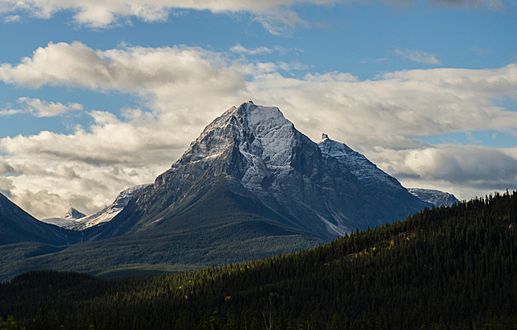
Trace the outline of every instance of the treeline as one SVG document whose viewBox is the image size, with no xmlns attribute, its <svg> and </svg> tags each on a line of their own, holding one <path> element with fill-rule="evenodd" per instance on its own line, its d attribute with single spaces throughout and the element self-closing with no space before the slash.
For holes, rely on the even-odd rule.
<svg viewBox="0 0 517 330">
<path fill-rule="evenodd" d="M 249 263 L 223 266 L 185 274 L 107 281 L 80 274 L 49 272 L 38 272 L 25 274 L 0 287 L 0 329 L 23 327 L 30 329 L 305 329 L 509 329 L 517 327 L 517 193 L 475 199 L 450 207 L 422 211 L 405 221 L 353 234 L 316 249 Z"/>
</svg>

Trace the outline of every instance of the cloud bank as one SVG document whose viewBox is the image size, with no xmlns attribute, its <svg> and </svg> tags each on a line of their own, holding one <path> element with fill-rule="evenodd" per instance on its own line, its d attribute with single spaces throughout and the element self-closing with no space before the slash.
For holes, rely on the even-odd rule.
<svg viewBox="0 0 517 330">
<path fill-rule="evenodd" d="M 207 123 L 229 107 L 250 99 L 260 104 L 277 105 L 300 130 L 316 140 L 324 131 L 364 153 L 382 168 L 402 179 L 406 185 L 445 189 L 464 197 L 507 188 L 517 188 L 517 149 L 491 148 L 473 145 L 430 145 L 422 142 L 419 137 L 462 132 L 491 131 L 517 135 L 517 113 L 503 108 L 497 100 L 516 99 L 517 79 L 517 64 L 512 64 L 494 69 L 450 69 L 444 68 L 391 72 L 372 80 L 361 80 L 346 72 L 309 73 L 292 75 L 290 64 L 233 59 L 226 54 L 186 46 L 154 48 L 126 47 L 100 51 L 78 42 L 70 43 L 51 43 L 16 63 L 0 64 L 0 81 L 23 87 L 55 86 L 84 89 L 106 93 L 113 91 L 136 95 L 141 100 L 142 108 L 122 109 L 118 115 L 102 111 L 88 111 L 94 123 L 86 127 L 77 127 L 70 135 L 44 131 L 35 135 L 0 138 L 0 190 L 9 193 L 14 200 L 37 216 L 60 215 L 71 205 L 87 212 L 95 211 L 111 201 L 119 191 L 132 185 L 150 182 L 176 160 Z M 44 108 L 50 104 L 40 100 Z M 44 203 L 34 202 L 44 197 Z"/>
</svg>

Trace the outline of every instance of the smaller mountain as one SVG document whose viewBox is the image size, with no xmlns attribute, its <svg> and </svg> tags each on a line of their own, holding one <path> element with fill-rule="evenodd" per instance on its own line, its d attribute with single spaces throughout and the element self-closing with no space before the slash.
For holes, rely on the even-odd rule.
<svg viewBox="0 0 517 330">
<path fill-rule="evenodd" d="M 42 222 L 58 226 L 64 228 L 72 228 L 78 220 L 86 216 L 86 215 L 74 208 L 70 208 L 66 215 L 62 217 L 48 218 L 41 219 Z"/>
<path fill-rule="evenodd" d="M 87 215 L 83 213 L 74 208 L 70 208 L 70 209 L 65 216 L 65 219 L 69 219 L 76 220 L 82 218 L 86 216 Z"/>
<path fill-rule="evenodd" d="M 424 201 L 434 205 L 436 207 L 451 206 L 460 202 L 453 194 L 437 190 L 417 188 L 408 188 L 408 191 L 420 199 Z"/>
<path fill-rule="evenodd" d="M 120 193 L 112 204 L 93 214 L 87 215 L 74 208 L 70 209 L 65 216 L 61 217 L 40 219 L 40 221 L 45 223 L 50 224 L 71 230 L 80 231 L 111 221 L 116 216 L 126 207 L 131 199 L 144 188 L 148 185 L 141 185 L 126 189 Z"/>
<path fill-rule="evenodd" d="M 148 186 L 146 185 L 139 185 L 125 190 L 120 193 L 112 204 L 92 215 L 87 216 L 83 215 L 83 216 L 79 218 L 74 220 L 71 226 L 66 228 L 74 230 L 82 230 L 87 229 L 100 224 L 111 221 L 114 217 L 118 215 L 128 204 L 134 196 Z"/>
</svg>

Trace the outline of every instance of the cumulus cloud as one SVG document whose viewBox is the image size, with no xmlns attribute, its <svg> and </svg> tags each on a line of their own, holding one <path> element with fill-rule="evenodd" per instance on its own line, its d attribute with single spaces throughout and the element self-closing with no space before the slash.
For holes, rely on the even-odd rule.
<svg viewBox="0 0 517 330">
<path fill-rule="evenodd" d="M 436 65 L 440 64 L 440 61 L 437 56 L 423 51 L 405 50 L 399 49 L 395 49 L 395 54 L 405 59 L 418 63 L 430 65 Z"/>
<path fill-rule="evenodd" d="M 18 65 L 4 64 L 0 65 L 0 80 L 9 83 L 37 88 L 43 85 L 80 87 L 95 90 L 113 90 L 145 93 L 158 90 L 164 86 L 171 89 L 175 87 L 181 88 L 193 81 L 200 83 L 206 79 L 199 88 L 213 87 L 214 83 L 218 81 L 219 89 L 232 88 L 228 83 L 233 84 L 239 77 L 223 57 L 205 50 L 185 47 L 145 48 L 140 47 L 113 49 L 105 51 L 94 50 L 79 42 L 70 43 L 50 43 L 45 47 L 41 47 L 35 50 L 32 57 L 25 57 Z"/>
<path fill-rule="evenodd" d="M 499 99 L 514 99 L 517 86 L 517 64 L 494 69 L 435 69 L 392 72 L 371 80 L 361 80 L 345 72 L 309 73 L 298 78 L 283 72 L 291 68 L 284 63 L 255 62 L 241 59 L 233 60 L 226 55 L 199 48 L 183 47 L 152 48 L 128 47 L 99 51 L 80 43 L 52 43 L 17 63 L 0 65 L 0 80 L 6 83 L 32 87 L 52 85 L 87 89 L 104 92 L 113 90 L 138 96 L 147 109 L 123 109 L 119 115 L 100 111 L 89 111 L 94 123 L 89 127 L 78 127 L 69 135 L 43 131 L 35 135 L 0 138 L 1 171 L 10 173 L 8 177 L 14 186 L 9 189 L 15 200 L 40 216 L 57 215 L 54 210 L 71 205 L 90 213 L 110 202 L 120 190 L 133 185 L 152 182 L 155 176 L 168 168 L 209 121 L 229 107 L 251 98 L 258 104 L 278 105 L 300 130 L 316 140 L 323 131 L 361 151 L 387 171 L 398 176 L 408 185 L 447 189 L 466 197 L 490 190 L 517 187 L 517 180 L 513 168 L 517 168 L 516 154 L 514 150 L 469 146 L 425 145 L 418 137 L 441 134 L 485 130 L 517 134 L 517 113 L 509 111 L 497 103 Z M 57 194 L 60 200 L 52 198 L 54 206 L 29 203 L 27 192 Z"/>
</svg>

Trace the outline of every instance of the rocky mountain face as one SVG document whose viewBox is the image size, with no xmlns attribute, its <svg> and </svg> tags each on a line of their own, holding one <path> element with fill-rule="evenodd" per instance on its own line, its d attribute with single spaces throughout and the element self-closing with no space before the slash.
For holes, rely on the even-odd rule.
<svg viewBox="0 0 517 330">
<path fill-rule="evenodd" d="M 187 227 L 192 223 L 181 223 L 174 220 L 175 213 L 202 187 L 222 178 L 226 181 L 230 190 L 253 200 L 276 216 L 274 222 L 295 232 L 327 240 L 350 232 L 358 228 L 366 228 L 401 219 L 430 205 L 406 191 L 397 180 L 382 171 L 360 154 L 341 143 L 326 138 L 319 144 L 315 143 L 296 129 L 292 123 L 285 118 L 278 108 L 258 106 L 249 102 L 230 109 L 209 124 L 178 161 L 171 168 L 156 179 L 153 185 L 145 187 L 137 194 L 131 207 L 119 214 L 117 221 L 95 232 L 94 236 L 98 238 L 119 235 L 123 226 L 123 232 L 152 231 L 159 227 L 165 227 L 179 229 Z"/>
<path fill-rule="evenodd" d="M 437 207 L 446 206 L 451 206 L 455 204 L 460 202 L 454 195 L 446 192 L 436 190 L 417 188 L 409 188 L 408 191 L 416 196 L 422 200 L 427 202 Z"/>
</svg>

